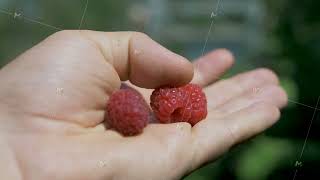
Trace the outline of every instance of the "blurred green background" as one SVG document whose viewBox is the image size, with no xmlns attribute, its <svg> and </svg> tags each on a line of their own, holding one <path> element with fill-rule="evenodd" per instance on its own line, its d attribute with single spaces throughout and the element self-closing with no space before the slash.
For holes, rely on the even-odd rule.
<svg viewBox="0 0 320 180">
<path fill-rule="evenodd" d="M 231 49 L 237 58 L 235 66 L 226 76 L 258 67 L 269 67 L 278 73 L 282 83 L 289 95 L 289 106 L 283 110 L 280 122 L 263 134 L 243 144 L 236 147 L 215 162 L 207 165 L 186 177 L 185 180 L 235 179 L 240 180 L 293 179 L 294 173 L 298 168 L 296 179 L 319 179 L 318 174 L 320 162 L 320 120 L 316 112 L 305 148 L 300 160 L 300 155 L 313 114 L 320 90 L 319 80 L 320 56 L 320 0 L 221 0 L 220 5 L 216 10 L 218 0 L 170 0 L 138 0 L 134 1 L 126 0 L 112 0 L 96 1 L 90 0 L 84 19 L 82 28 L 105 31 L 125 31 L 129 30 L 145 32 L 160 43 L 172 50 L 192 60 L 201 55 L 209 28 L 213 19 L 213 25 L 206 47 L 205 52 L 221 47 Z M 58 30 L 35 22 L 35 21 L 49 24 L 61 29 L 78 29 L 87 0 L 0 0 L 0 68 L 18 55 Z M 217 17 L 211 17 L 212 12 L 216 12 Z"/>
</svg>

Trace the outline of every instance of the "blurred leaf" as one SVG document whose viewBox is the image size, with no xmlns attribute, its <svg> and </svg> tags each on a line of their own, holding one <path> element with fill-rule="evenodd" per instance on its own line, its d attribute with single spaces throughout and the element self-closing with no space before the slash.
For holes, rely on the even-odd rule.
<svg viewBox="0 0 320 180">
<path fill-rule="evenodd" d="M 254 140 L 254 142 L 248 150 L 240 154 L 236 168 L 236 172 L 237 176 L 240 180 L 262 180 L 266 179 L 269 174 L 275 169 L 285 163 L 294 156 L 294 148 L 293 144 L 288 141 L 289 140 L 264 137 L 259 138 Z"/>
</svg>

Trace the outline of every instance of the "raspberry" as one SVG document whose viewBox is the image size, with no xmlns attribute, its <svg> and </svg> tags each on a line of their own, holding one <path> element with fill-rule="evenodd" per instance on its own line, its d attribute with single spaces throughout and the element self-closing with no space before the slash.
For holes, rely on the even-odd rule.
<svg viewBox="0 0 320 180">
<path fill-rule="evenodd" d="M 193 84 L 189 84 L 177 88 L 173 87 L 169 87 L 159 88 L 153 91 L 151 98 L 151 106 L 157 119 L 162 123 L 187 122 L 193 126 L 194 125 L 206 117 L 207 113 L 207 104 L 206 97 L 200 86 Z"/>
<path fill-rule="evenodd" d="M 149 107 L 140 93 L 130 87 L 129 87 L 118 90 L 112 94 L 107 104 L 107 116 L 106 121 L 109 126 L 119 132 L 125 136 L 131 136 L 136 135 L 142 133 L 143 129 L 148 123 L 149 119 L 150 111 Z"/>
</svg>

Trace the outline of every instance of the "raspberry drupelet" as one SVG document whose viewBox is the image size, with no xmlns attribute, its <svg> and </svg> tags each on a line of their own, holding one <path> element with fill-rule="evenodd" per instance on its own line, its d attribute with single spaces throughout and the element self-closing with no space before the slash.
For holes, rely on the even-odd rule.
<svg viewBox="0 0 320 180">
<path fill-rule="evenodd" d="M 154 90 L 151 96 L 151 102 L 150 104 L 152 108 L 157 119 L 162 123 L 187 122 L 193 126 L 200 121 L 204 119 L 207 115 L 207 102 L 206 97 L 201 87 L 195 84 L 188 84 L 181 87 L 164 87 Z"/>
<path fill-rule="evenodd" d="M 127 86 L 125 88 L 115 91 L 111 96 L 107 104 L 106 113 L 107 111 L 106 123 L 113 129 L 119 132 L 125 136 L 131 136 L 140 134 L 148 123 L 150 114 L 150 109 L 148 105 L 145 101 L 141 94 L 132 88 Z"/>
</svg>

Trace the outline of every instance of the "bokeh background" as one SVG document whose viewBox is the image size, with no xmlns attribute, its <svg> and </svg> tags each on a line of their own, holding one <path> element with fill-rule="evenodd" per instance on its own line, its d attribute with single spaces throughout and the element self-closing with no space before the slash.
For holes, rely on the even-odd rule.
<svg viewBox="0 0 320 180">
<path fill-rule="evenodd" d="M 288 107 L 283 110 L 280 122 L 266 132 L 243 144 L 236 147 L 215 162 L 207 165 L 184 178 L 188 180 L 234 179 L 239 180 L 293 179 L 294 173 L 299 170 L 295 179 L 319 179 L 320 153 L 320 118 L 314 108 L 320 93 L 319 69 L 320 65 L 320 0 L 221 0 L 218 7 L 218 0 L 131 0 L 110 0 L 98 1 L 90 0 L 82 24 L 82 28 L 105 31 L 125 31 L 129 30 L 145 32 L 154 39 L 171 50 L 191 59 L 201 56 L 211 22 L 212 26 L 204 52 L 221 47 L 230 49 L 236 56 L 236 64 L 226 77 L 240 72 L 259 67 L 269 67 L 279 74 L 282 84 L 288 93 L 290 101 Z M 0 0 L 0 68 L 23 52 L 59 29 L 78 29 L 87 0 Z M 306 137 L 314 112 L 315 114 L 307 141 Z M 36 22 L 45 23 L 56 27 L 50 27 Z M 301 156 L 302 149 L 305 142 L 305 147 Z"/>
</svg>

